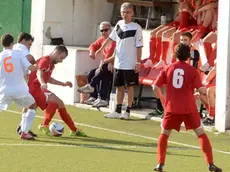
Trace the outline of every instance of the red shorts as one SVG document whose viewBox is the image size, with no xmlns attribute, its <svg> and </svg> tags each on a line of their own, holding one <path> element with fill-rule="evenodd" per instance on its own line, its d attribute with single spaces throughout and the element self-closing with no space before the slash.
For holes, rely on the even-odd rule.
<svg viewBox="0 0 230 172">
<path fill-rule="evenodd" d="M 37 105 L 41 110 L 45 110 L 48 104 L 47 101 L 47 95 L 45 94 L 49 93 L 47 94 L 53 93 L 48 90 L 44 91 L 42 91 L 40 87 L 30 87 L 29 85 L 29 89 L 30 93 L 33 97 L 34 98 Z"/>
<path fill-rule="evenodd" d="M 198 112 L 197 113 L 182 115 L 174 115 L 176 114 L 167 113 L 165 114 L 161 125 L 162 125 L 162 128 L 166 130 L 172 130 L 174 129 L 178 131 L 179 133 L 182 122 L 184 122 L 187 131 L 188 130 L 192 129 L 193 130 L 199 128 L 202 124 L 200 116 Z"/>
</svg>

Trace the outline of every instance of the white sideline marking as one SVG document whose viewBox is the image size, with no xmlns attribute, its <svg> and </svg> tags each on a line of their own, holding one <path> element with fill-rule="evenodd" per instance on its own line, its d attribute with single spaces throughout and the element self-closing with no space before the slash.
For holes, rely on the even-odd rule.
<svg viewBox="0 0 230 172">
<path fill-rule="evenodd" d="M 78 147 L 91 148 L 112 148 L 119 149 L 123 148 L 132 149 L 143 149 L 154 148 L 150 146 L 149 147 L 147 146 L 128 146 L 120 145 L 122 146 L 113 145 L 109 146 L 103 145 L 86 145 L 82 144 L 76 145 L 65 143 L 67 144 L 37 144 L 17 143 L 13 144 L 9 143 L 0 143 L 0 147 L 8 146 L 11 147 L 12 145 L 12 147 L 16 146 L 15 147 L 19 146 L 20 148 L 20 146 L 27 147 L 63 147 L 74 148 Z"/>
<path fill-rule="evenodd" d="M 81 123 L 77 123 L 75 122 L 76 125 L 82 126 L 86 127 L 100 130 L 107 131 L 120 134 L 131 136 L 147 139 L 151 140 L 158 141 L 158 138 L 151 137 L 138 134 L 131 133 L 117 130 L 114 130 L 106 128 L 99 127 L 91 125 Z M 188 147 L 196 149 L 200 149 L 200 147 L 198 146 L 191 145 L 178 142 L 173 141 L 169 141 L 167 142 L 175 145 L 176 145 Z M 220 153 L 226 154 L 230 155 L 230 152 L 220 150 L 216 149 L 213 149 L 213 151 Z M 20 114 L 21 116 L 21 112 L 20 112 L 9 110 L 6 111 L 9 112 L 16 114 Z M 40 118 L 42 119 L 45 117 L 37 115 L 36 114 L 36 118 Z M 55 121 L 62 122 L 62 120 L 54 119 L 53 120 Z"/>
</svg>

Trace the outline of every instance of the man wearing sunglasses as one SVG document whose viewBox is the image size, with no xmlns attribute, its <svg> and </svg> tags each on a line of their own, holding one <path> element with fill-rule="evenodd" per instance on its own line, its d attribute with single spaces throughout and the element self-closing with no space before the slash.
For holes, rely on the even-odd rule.
<svg viewBox="0 0 230 172">
<path fill-rule="evenodd" d="M 90 93 L 90 97 L 89 98 L 86 102 L 86 104 L 93 105 L 93 107 L 104 107 L 108 105 L 108 102 L 106 101 L 108 93 L 109 90 L 112 82 L 113 76 L 112 71 L 113 73 L 113 63 L 114 59 L 113 55 L 116 45 L 115 41 L 109 45 L 103 50 L 103 54 L 104 60 L 102 60 L 98 68 L 91 70 L 88 76 L 88 84 L 85 86 L 78 89 L 79 92 L 84 93 Z M 108 38 L 111 32 L 111 24 L 105 21 L 100 24 L 100 27 L 101 37 L 97 39 L 94 43 L 91 44 L 89 48 L 89 55 L 92 59 L 96 59 L 95 52 L 99 49 L 100 49 L 105 40 Z"/>
</svg>

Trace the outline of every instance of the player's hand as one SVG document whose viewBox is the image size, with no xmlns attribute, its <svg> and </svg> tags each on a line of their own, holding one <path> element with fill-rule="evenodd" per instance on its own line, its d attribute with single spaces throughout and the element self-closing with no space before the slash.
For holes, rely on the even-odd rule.
<svg viewBox="0 0 230 172">
<path fill-rule="evenodd" d="M 41 89 L 43 90 L 47 90 L 48 87 L 46 83 L 42 83 L 44 84 L 41 84 Z"/>
<path fill-rule="evenodd" d="M 113 72 L 114 68 L 113 64 L 111 63 L 109 63 L 108 66 L 108 71 L 109 71 Z"/>
<path fill-rule="evenodd" d="M 64 83 L 63 86 L 69 86 L 71 89 L 72 87 L 73 86 L 71 82 L 68 81 Z"/>
<path fill-rule="evenodd" d="M 135 67 L 135 72 L 138 73 L 140 72 L 140 63 L 137 63 Z"/>
<path fill-rule="evenodd" d="M 91 57 L 89 58 L 95 59 L 95 52 L 90 52 L 89 56 Z"/>
</svg>

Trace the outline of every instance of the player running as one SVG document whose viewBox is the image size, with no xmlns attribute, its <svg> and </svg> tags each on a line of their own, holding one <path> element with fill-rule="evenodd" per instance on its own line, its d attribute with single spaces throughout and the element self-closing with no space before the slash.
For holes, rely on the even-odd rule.
<svg viewBox="0 0 230 172">
<path fill-rule="evenodd" d="M 206 93 L 206 88 L 202 84 L 200 77 L 196 69 L 190 65 L 186 63 L 186 62 L 190 56 L 190 47 L 187 45 L 181 43 L 176 47 L 174 56 L 176 57 L 178 61 L 167 67 L 162 71 L 156 80 L 153 85 L 153 89 L 157 97 L 159 97 L 163 105 L 165 110 L 165 114 L 162 123 L 162 129 L 161 134 L 158 141 L 158 148 L 157 153 L 158 165 L 153 169 L 160 172 L 163 171 L 163 167 L 165 163 L 166 154 L 168 139 L 172 129 L 176 129 L 179 133 L 182 122 L 184 122 L 186 129 L 192 129 L 196 134 L 199 140 L 201 148 L 206 158 L 207 163 L 209 171 L 214 172 L 221 172 L 223 170 L 214 165 L 212 149 L 210 142 L 206 134 L 205 134 L 201 120 L 197 110 L 195 99 L 193 95 L 194 93 L 194 89 L 196 89 L 202 94 Z M 160 88 L 164 85 L 166 85 L 166 98 Z"/>
</svg>

